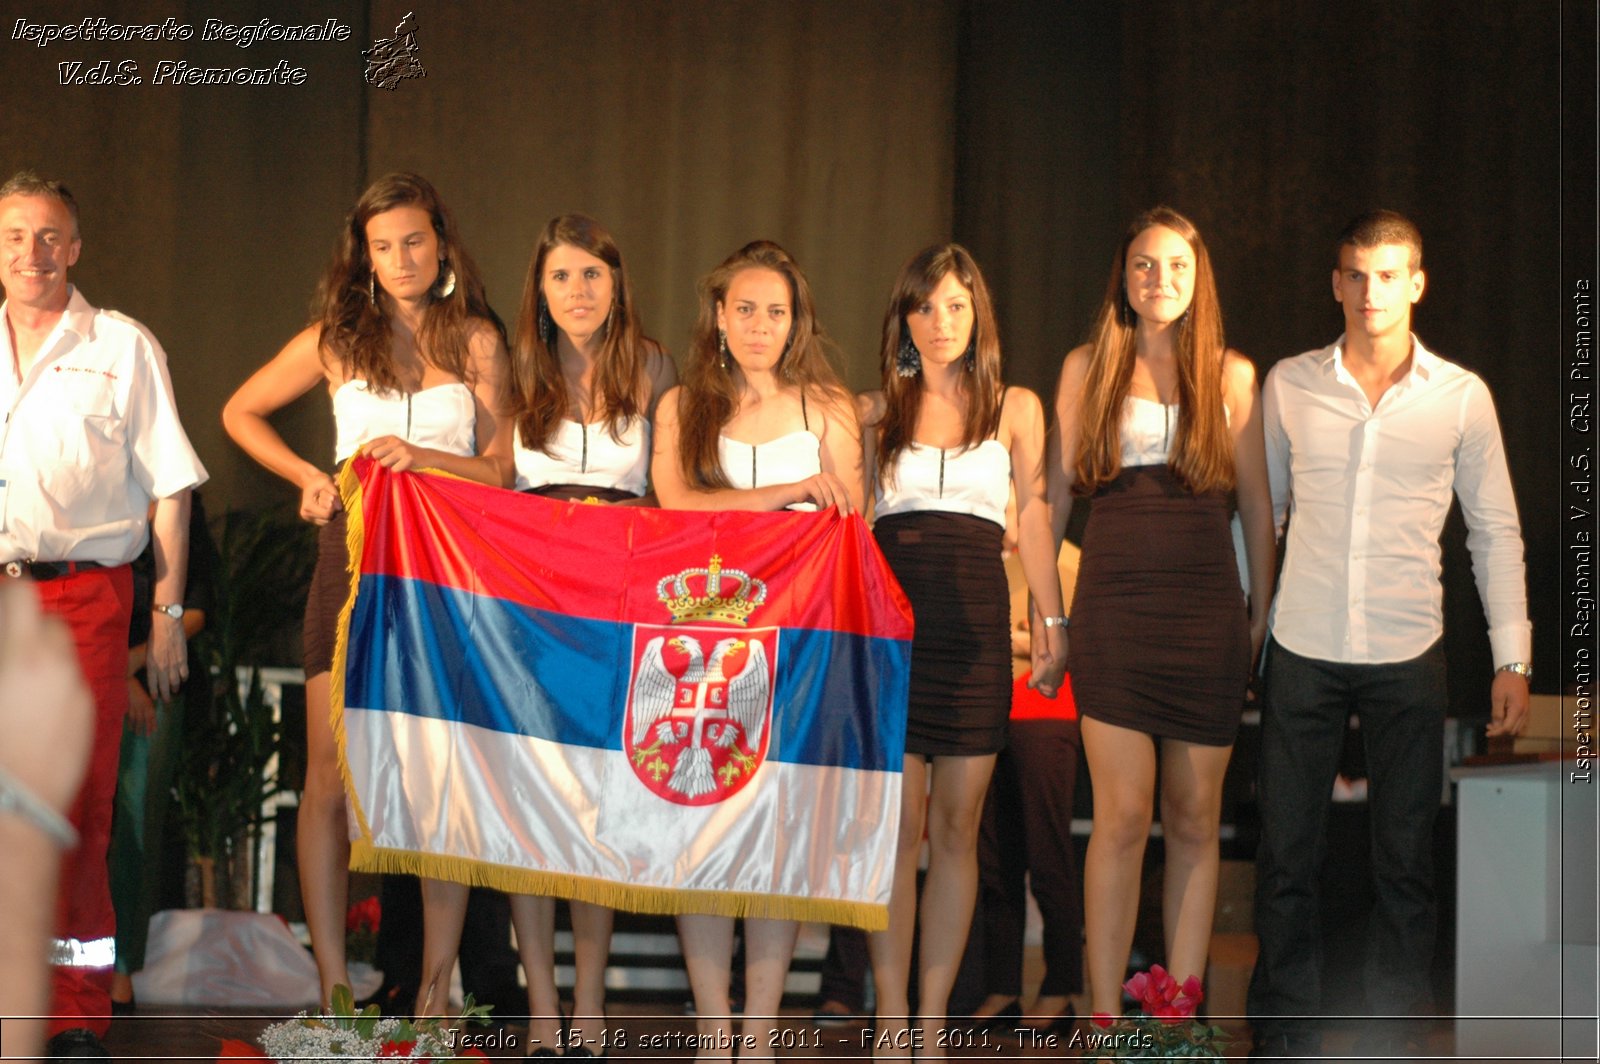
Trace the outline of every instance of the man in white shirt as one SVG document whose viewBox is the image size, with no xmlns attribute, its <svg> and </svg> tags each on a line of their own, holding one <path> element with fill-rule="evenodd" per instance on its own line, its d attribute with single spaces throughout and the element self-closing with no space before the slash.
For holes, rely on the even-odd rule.
<svg viewBox="0 0 1600 1064">
<path fill-rule="evenodd" d="M 164 353 L 153 337 L 133 319 L 92 307 L 66 278 L 82 251 L 76 204 L 66 187 L 24 171 L 0 186 L 0 283 L 7 297 L 0 309 L 0 567 L 0 579 L 32 577 L 44 608 L 67 621 L 96 704 L 95 732 L 88 772 L 69 817 L 81 841 L 63 860 L 53 951 L 50 1059 L 107 1057 L 103 1045 L 114 956 L 114 915 L 109 892 L 106 858 L 123 718 L 127 710 L 126 674 L 131 588 L 128 564 L 153 536 L 156 578 L 148 667 L 150 692 L 166 701 L 189 674 L 181 622 L 190 489 L 207 478 L 179 423 Z M 146 519 L 151 499 L 157 500 L 153 519 Z"/>
<path fill-rule="evenodd" d="M 1334 345 L 1279 362 L 1266 377 L 1263 404 L 1270 479 L 1278 528 L 1289 515 L 1285 561 L 1271 620 L 1260 770 L 1261 838 L 1255 921 L 1261 947 L 1248 998 L 1258 1060 L 1310 1056 L 1321 1050 L 1315 1016 L 1322 1011 L 1318 878 L 1324 854 L 1327 811 L 1348 716 L 1356 713 L 1367 760 L 1375 895 L 1365 967 L 1367 1001 L 1373 1016 L 1425 1013 L 1437 920 L 1430 849 L 1441 790 L 1446 697 L 1439 537 L 1454 493 L 1462 506 L 1476 581 L 1488 621 L 1494 663 L 1488 735 L 1515 735 L 1528 713 L 1531 646 L 1520 526 L 1492 399 L 1479 377 L 1427 351 L 1410 331 L 1412 308 L 1425 291 L 1420 232 L 1403 215 L 1379 210 L 1353 220 L 1339 239 L 1332 291 L 1343 308 L 1346 332 Z M 1377 1029 L 1368 1044 L 1377 1052 L 1403 1050 L 1420 1032 L 1402 1024 Z"/>
</svg>

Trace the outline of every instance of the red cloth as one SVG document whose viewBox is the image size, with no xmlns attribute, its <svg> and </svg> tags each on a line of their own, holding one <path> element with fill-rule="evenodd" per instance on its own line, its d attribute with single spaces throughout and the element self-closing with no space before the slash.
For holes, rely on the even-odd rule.
<svg viewBox="0 0 1600 1064">
<path fill-rule="evenodd" d="M 1031 676 L 1031 670 L 1014 680 L 1010 720 L 1028 720 L 1045 719 L 1076 720 L 1078 715 L 1069 680 L 1065 676 L 1055 698 L 1048 698 L 1026 685 Z"/>
<path fill-rule="evenodd" d="M 129 565 L 91 570 L 36 584 L 43 611 L 61 617 L 72 631 L 84 677 L 95 699 L 95 728 L 86 778 L 68 816 L 81 838 L 77 848 L 64 854 L 59 881 L 55 937 L 89 942 L 115 936 L 115 917 L 110 892 L 107 858 L 123 726 L 128 707 L 127 674 L 128 637 L 133 591 Z M 54 967 L 47 1037 L 71 1028 L 87 1028 L 103 1038 L 109 1028 L 111 967 Z"/>
</svg>

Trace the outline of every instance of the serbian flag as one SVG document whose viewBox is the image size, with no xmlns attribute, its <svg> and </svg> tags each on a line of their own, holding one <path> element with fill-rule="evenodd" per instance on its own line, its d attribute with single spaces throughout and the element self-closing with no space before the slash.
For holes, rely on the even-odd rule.
<svg viewBox="0 0 1600 1064">
<path fill-rule="evenodd" d="M 352 869 L 413 873 L 510 891 L 562 896 L 635 911 L 781 917 L 885 928 L 898 828 L 912 620 L 909 606 L 860 518 L 825 514 L 672 511 L 551 501 L 431 473 L 394 473 L 358 457 L 340 475 L 349 524 L 351 596 L 341 617 L 332 680 L 333 719 L 352 817 Z"/>
</svg>

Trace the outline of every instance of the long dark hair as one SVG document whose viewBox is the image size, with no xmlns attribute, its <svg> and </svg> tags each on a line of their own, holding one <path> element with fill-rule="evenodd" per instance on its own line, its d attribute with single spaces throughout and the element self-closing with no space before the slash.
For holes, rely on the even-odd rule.
<svg viewBox="0 0 1600 1064">
<path fill-rule="evenodd" d="M 880 361 L 886 409 L 878 428 L 878 482 L 887 483 L 900 453 L 913 442 L 925 383 L 921 373 L 905 378 L 897 373 L 897 356 L 907 334 L 906 316 L 924 304 L 947 275 L 953 274 L 972 295 L 974 316 L 971 347 L 974 357 L 971 372 L 962 374 L 960 380 L 966 402 L 961 445 L 973 447 L 998 431 L 1004 387 L 1001 378 L 1001 352 L 992 299 L 973 257 L 963 246 L 951 243 L 931 246 L 918 253 L 900 270 L 885 313 Z"/>
<path fill-rule="evenodd" d="M 1125 266 L 1128 249 L 1139 234 L 1156 225 L 1173 230 L 1189 244 L 1196 258 L 1191 306 L 1177 324 L 1173 345 L 1178 377 L 1179 416 L 1168 465 L 1191 492 L 1228 491 L 1234 487 L 1235 472 L 1222 392 L 1223 366 L 1226 355 L 1221 310 L 1209 255 L 1194 224 L 1173 209 L 1160 205 L 1136 217 L 1120 243 L 1090 343 L 1091 355 L 1082 395 L 1075 492 L 1087 495 L 1117 476 L 1121 467 L 1120 429 L 1135 360 L 1137 317 L 1126 296 Z"/>
<path fill-rule="evenodd" d="M 721 431 L 738 409 L 738 394 L 732 367 L 723 368 L 717 324 L 717 307 L 723 303 L 734 276 L 747 269 L 768 269 L 785 277 L 791 299 L 792 317 L 790 333 L 776 370 L 782 379 L 823 404 L 838 403 L 848 407 L 850 399 L 826 357 L 827 339 L 816 318 L 814 304 L 806 278 L 794 258 L 775 242 L 760 240 L 745 245 L 715 268 L 698 286 L 700 307 L 690 346 L 678 407 L 680 468 L 687 483 L 702 490 L 731 487 L 721 464 L 718 443 Z"/>
<path fill-rule="evenodd" d="M 556 351 L 554 327 L 547 336 L 539 324 L 548 320 L 541 286 L 545 260 L 552 249 L 566 244 L 604 261 L 611 270 L 612 298 L 597 359 L 592 394 L 595 409 L 603 414 L 612 438 L 618 440 L 631 421 L 644 413 L 645 397 L 640 383 L 645 379 L 645 353 L 657 346 L 643 336 L 619 248 L 611 234 L 595 220 L 580 214 L 567 214 L 552 219 L 541 231 L 525 281 L 513 345 L 513 376 L 517 430 L 523 446 L 536 450 L 546 450 L 560 421 L 566 416 L 571 399 Z"/>
<path fill-rule="evenodd" d="M 419 354 L 428 363 L 473 383 L 467 344 L 480 322 L 492 325 L 504 339 L 505 328 L 488 304 L 483 282 L 460 237 L 453 217 L 427 179 L 411 173 L 392 173 L 369 185 L 349 214 L 331 260 L 319 282 L 312 304 L 312 320 L 321 325 L 320 350 L 323 358 L 340 364 L 349 376 L 363 378 L 380 390 L 396 391 L 402 388 L 393 360 L 390 323 L 382 304 L 388 297 L 376 282 L 367 247 L 366 225 L 374 216 L 398 207 L 413 206 L 428 212 L 444 258 L 440 282 L 454 273 L 455 283 L 453 292 L 442 296 L 437 282 L 416 337 Z"/>
</svg>

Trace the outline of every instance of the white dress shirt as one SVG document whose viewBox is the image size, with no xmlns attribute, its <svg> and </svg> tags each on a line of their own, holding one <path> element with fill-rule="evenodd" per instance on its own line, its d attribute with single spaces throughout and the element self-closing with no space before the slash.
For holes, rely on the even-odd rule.
<svg viewBox="0 0 1600 1064">
<path fill-rule="evenodd" d="M 27 375 L 19 382 L 8 328 L 4 327 L 7 305 L 0 302 L 0 483 L 0 561 L 91 561 L 112 566 L 130 561 L 142 551 L 148 535 L 147 509 L 151 499 L 169 497 L 208 479 L 180 424 L 163 350 L 153 336 L 137 322 L 116 312 L 94 309 L 74 286 L 66 309 L 42 345 Z"/>
<path fill-rule="evenodd" d="M 1343 364 L 1343 337 L 1331 346 L 1279 362 L 1266 377 L 1263 404 L 1268 466 L 1277 529 L 1290 513 L 1286 558 L 1270 623 L 1274 639 L 1295 654 L 1327 661 L 1370 664 L 1410 660 L 1427 650 L 1443 633 L 1440 536 L 1454 492 L 1461 502 L 1475 577 L 1487 618 L 1494 664 L 1529 663 L 1532 651 L 1520 525 L 1496 415 L 1488 389 L 1476 375 L 1427 351 L 1414 337 L 1411 372 L 1384 393 L 1375 408 Z"/>
</svg>

